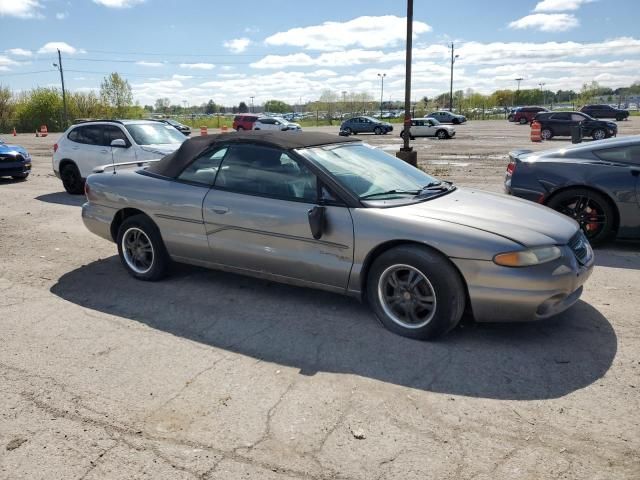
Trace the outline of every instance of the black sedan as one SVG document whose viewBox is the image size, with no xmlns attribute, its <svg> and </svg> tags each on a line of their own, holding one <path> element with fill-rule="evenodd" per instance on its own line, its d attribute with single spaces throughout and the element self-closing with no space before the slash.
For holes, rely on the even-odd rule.
<svg viewBox="0 0 640 480">
<path fill-rule="evenodd" d="M 593 105 L 587 105 L 583 107 L 580 111 L 594 118 L 610 118 L 614 119 L 618 121 L 625 120 L 629 117 L 629 111 L 627 110 L 616 108 L 609 105 L 603 104 L 595 104 Z"/>
<path fill-rule="evenodd" d="M 185 135 L 188 136 L 192 133 L 190 127 L 174 120 L 170 119 L 162 119 L 152 118 L 154 119 L 149 119 L 151 120 L 159 122 L 164 123 L 173 127 Z"/>
<path fill-rule="evenodd" d="M 26 179 L 31 171 L 31 157 L 23 146 L 6 144 L 4 141 L 0 140 L 0 177 L 5 176 L 9 176 L 15 179 Z"/>
<path fill-rule="evenodd" d="M 372 117 L 364 116 L 354 117 L 343 122 L 340 128 L 340 134 L 347 136 L 352 134 L 365 133 L 373 133 L 377 135 L 387 134 L 393 130 L 393 126 L 389 123 L 378 120 Z"/>
<path fill-rule="evenodd" d="M 580 127 L 582 136 L 587 137 L 591 137 L 595 140 L 599 140 L 611 137 L 617 135 L 618 128 L 616 123 L 595 119 L 584 113 L 578 112 L 545 112 L 536 114 L 534 120 L 538 121 L 541 125 L 541 136 L 543 140 L 549 140 L 554 137 L 561 136 L 571 136 L 571 130 L 575 125 Z"/>
<path fill-rule="evenodd" d="M 506 192 L 550 207 L 575 219 L 579 224 L 592 244 L 600 244 L 613 237 L 633 239 L 640 239 L 640 180 L 640 135 L 605 140 L 542 152 L 523 150 L 511 152 L 504 183 Z"/>
</svg>

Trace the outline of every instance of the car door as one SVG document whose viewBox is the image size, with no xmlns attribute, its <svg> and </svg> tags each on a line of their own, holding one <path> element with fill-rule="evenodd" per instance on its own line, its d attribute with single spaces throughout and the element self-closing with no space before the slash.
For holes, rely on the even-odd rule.
<svg viewBox="0 0 640 480">
<path fill-rule="evenodd" d="M 423 136 L 435 136 L 437 128 L 436 123 L 430 120 L 425 120 L 424 123 L 423 132 Z"/>
<path fill-rule="evenodd" d="M 566 136 L 570 135 L 571 119 L 571 114 L 567 112 L 561 112 L 551 115 L 551 128 L 555 136 Z"/>
<path fill-rule="evenodd" d="M 203 217 L 210 249 L 210 259 L 213 263 L 280 279 L 290 279 L 340 290 L 346 289 L 353 258 L 353 225 L 349 209 L 332 201 L 333 196 L 322 186 L 317 177 L 304 163 L 277 149 L 254 145 L 232 145 L 222 163 L 214 184 L 203 202 Z M 320 239 L 314 239 L 309 224 L 309 211 L 316 206 L 319 191 L 327 198 L 325 231 Z"/>
<path fill-rule="evenodd" d="M 72 158 L 78 167 L 81 175 L 84 178 L 93 173 L 93 169 L 97 167 L 111 162 L 110 150 L 104 146 L 103 129 L 103 125 L 84 125 L 76 128 L 78 132 L 75 142 L 77 143 L 72 146 Z"/>
<path fill-rule="evenodd" d="M 133 148 L 130 140 L 120 127 L 115 125 L 104 125 L 103 135 L 104 145 L 107 149 L 109 149 L 112 156 L 113 163 L 120 163 L 136 161 L 136 153 L 135 148 Z M 115 139 L 122 139 L 125 143 L 125 147 L 112 147 L 111 144 Z"/>
</svg>

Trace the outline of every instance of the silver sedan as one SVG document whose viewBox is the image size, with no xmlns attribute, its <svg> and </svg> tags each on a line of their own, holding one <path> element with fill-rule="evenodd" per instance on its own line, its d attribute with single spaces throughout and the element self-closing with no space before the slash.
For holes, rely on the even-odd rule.
<svg viewBox="0 0 640 480">
<path fill-rule="evenodd" d="M 568 308 L 577 301 L 593 266 L 593 251 L 576 222 L 545 207 L 507 196 L 460 188 L 436 178 L 358 140 L 317 133 L 267 132 L 241 132 L 192 138 L 183 144 L 178 151 L 144 168 L 111 167 L 117 174 L 96 173 L 88 177 L 82 216 L 87 229 L 117 244 L 122 263 L 129 273 L 140 280 L 158 280 L 166 274 L 171 261 L 204 266 L 355 296 L 367 302 L 384 326 L 400 335 L 422 339 L 436 338 L 456 326 L 466 308 L 479 321 L 525 321 L 547 318 Z"/>
</svg>

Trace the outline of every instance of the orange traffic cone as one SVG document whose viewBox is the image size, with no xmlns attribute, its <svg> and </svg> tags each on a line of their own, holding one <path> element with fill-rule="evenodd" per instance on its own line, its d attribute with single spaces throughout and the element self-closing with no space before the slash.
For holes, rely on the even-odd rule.
<svg viewBox="0 0 640 480">
<path fill-rule="evenodd" d="M 13 135 L 14 137 L 17 136 L 16 129 L 14 126 L 13 131 Z"/>
</svg>

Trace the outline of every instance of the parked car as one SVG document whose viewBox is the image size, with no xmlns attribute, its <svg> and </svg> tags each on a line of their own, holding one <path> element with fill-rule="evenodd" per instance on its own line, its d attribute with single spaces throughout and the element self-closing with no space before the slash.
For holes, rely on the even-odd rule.
<svg viewBox="0 0 640 480">
<path fill-rule="evenodd" d="M 441 124 L 439 121 L 431 118 L 421 118 L 411 120 L 410 134 L 412 140 L 416 137 L 436 137 L 440 139 L 447 139 L 455 136 L 455 127 Z M 405 132 L 404 128 L 400 133 L 400 137 L 404 137 Z"/>
<path fill-rule="evenodd" d="M 622 238 L 640 238 L 640 199 L 637 195 L 640 175 L 640 136 L 616 138 L 534 153 L 528 150 L 511 152 L 504 183 L 506 192 L 550 207 L 578 221 L 590 242 L 600 244 L 615 236 Z"/>
<path fill-rule="evenodd" d="M 377 135 L 386 134 L 393 131 L 393 127 L 390 123 L 381 121 L 375 118 L 368 116 L 358 116 L 349 119 L 341 123 L 340 131 L 342 134 L 347 136 L 352 134 L 367 133 L 373 133 Z"/>
<path fill-rule="evenodd" d="M 590 136 L 595 140 L 599 140 L 617 135 L 617 125 L 613 122 L 609 122 L 595 119 L 586 114 L 579 112 L 544 112 L 536 114 L 537 115 L 533 118 L 541 124 L 541 136 L 543 140 L 548 140 L 557 136 L 571 136 L 571 128 L 575 126 L 580 126 L 583 137 Z"/>
<path fill-rule="evenodd" d="M 425 116 L 425 118 L 433 118 L 437 120 L 441 123 L 461 124 L 466 122 L 468 120 L 465 116 L 457 114 L 447 111 L 437 111 Z"/>
<path fill-rule="evenodd" d="M 288 121 L 281 117 L 259 117 L 253 125 L 253 130 L 264 130 L 287 131 L 302 131 L 301 126 L 297 123 L 292 122 Z"/>
<path fill-rule="evenodd" d="M 533 120 L 536 114 L 543 112 L 549 112 L 549 110 L 543 107 L 535 106 L 526 106 L 518 108 L 514 111 L 512 121 L 518 123 L 522 125 L 526 124 L 530 124 Z"/>
<path fill-rule="evenodd" d="M 85 180 L 93 171 L 95 167 L 108 163 L 138 162 L 144 160 L 157 159 L 176 150 L 187 138 L 172 126 L 154 121 L 144 120 L 103 120 L 80 123 L 72 126 L 55 142 L 52 162 L 54 174 L 61 179 L 65 190 L 72 194 L 82 194 Z"/>
<path fill-rule="evenodd" d="M 26 179 L 31 171 L 31 156 L 25 148 L 19 145 L 9 144 L 0 139 L 0 177 L 9 176 L 15 179 Z"/>
<path fill-rule="evenodd" d="M 592 251 L 577 223 L 551 209 L 499 194 L 463 189 L 439 180 L 382 151 L 356 140 L 318 132 L 292 134 L 284 132 L 251 131 L 198 137 L 186 141 L 176 153 L 141 169 L 125 169 L 115 174 L 93 174 L 87 180 L 87 201 L 82 208 L 83 222 L 91 232 L 116 243 L 123 266 L 135 279 L 156 281 L 164 276 L 172 260 L 351 295 L 366 300 L 382 323 L 393 332 L 413 338 L 428 339 L 445 333 L 457 324 L 467 304 L 478 321 L 522 321 L 546 318 L 567 309 L 578 300 L 594 265 Z"/>
<path fill-rule="evenodd" d="M 172 119 L 148 119 L 155 121 L 164 123 L 170 125 L 175 128 L 186 136 L 189 136 L 191 133 L 191 129 L 190 127 Z"/>
<path fill-rule="evenodd" d="M 253 130 L 253 125 L 259 117 L 259 115 L 249 114 L 241 114 L 235 116 L 232 124 L 232 128 L 237 131 L 248 130 Z"/>
<path fill-rule="evenodd" d="M 629 110 L 620 109 L 604 104 L 595 104 L 593 105 L 587 105 L 581 108 L 581 112 L 586 114 L 594 118 L 612 118 L 618 121 L 624 120 L 629 117 Z"/>
</svg>

